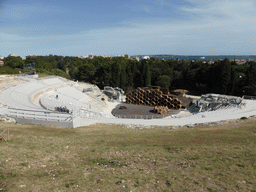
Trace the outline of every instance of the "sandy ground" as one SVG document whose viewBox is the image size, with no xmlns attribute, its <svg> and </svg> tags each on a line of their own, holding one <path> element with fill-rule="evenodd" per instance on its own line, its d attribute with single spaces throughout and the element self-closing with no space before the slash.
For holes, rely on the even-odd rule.
<svg viewBox="0 0 256 192">
<path fill-rule="evenodd" d="M 112 112 L 112 111 L 116 106 L 120 104 L 120 102 L 115 102 L 117 101 L 113 102 L 106 102 L 107 106 L 104 108 L 103 113 L 105 115 L 108 117 L 110 117 L 114 118 L 114 117 L 111 112 Z"/>
</svg>

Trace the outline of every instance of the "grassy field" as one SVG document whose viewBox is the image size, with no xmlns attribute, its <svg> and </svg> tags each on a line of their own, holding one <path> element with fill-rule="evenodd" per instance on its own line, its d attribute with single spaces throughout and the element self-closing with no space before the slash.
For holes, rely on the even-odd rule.
<svg viewBox="0 0 256 192">
<path fill-rule="evenodd" d="M 106 125 L 100 124 L 76 129 L 29 125 L 12 124 L 0 123 L 0 127 L 9 127 L 10 133 L 10 138 L 9 142 L 0 141 L 0 191 L 110 191 L 256 191 L 256 118 L 252 119 L 238 120 L 229 124 L 198 125 L 192 128 L 170 129 L 166 128 L 142 129 L 129 129 L 116 125 Z"/>
</svg>

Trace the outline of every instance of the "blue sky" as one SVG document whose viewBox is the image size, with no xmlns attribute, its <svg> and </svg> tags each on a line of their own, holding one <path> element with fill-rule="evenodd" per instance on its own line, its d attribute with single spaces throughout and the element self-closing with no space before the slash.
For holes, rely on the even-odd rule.
<svg viewBox="0 0 256 192">
<path fill-rule="evenodd" d="M 91 53 L 95 55 L 140 55 L 163 54 L 194 55 L 254 55 L 256 52 L 256 0 L 148 0 L 131 0 L 127 1 L 113 0 L 16 0 L 0 0 L 0 56 L 5 57 L 11 54 L 16 54 L 20 56 L 33 55 L 44 55 L 85 56 Z"/>
</svg>

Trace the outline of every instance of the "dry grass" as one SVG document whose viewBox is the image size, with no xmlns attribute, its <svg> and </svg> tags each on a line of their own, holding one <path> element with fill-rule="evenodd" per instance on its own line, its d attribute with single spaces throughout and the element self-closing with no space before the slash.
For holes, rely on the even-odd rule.
<svg viewBox="0 0 256 192">
<path fill-rule="evenodd" d="M 0 187 L 5 191 L 131 191 L 256 191 L 256 132 L 255 119 L 246 119 L 223 125 L 213 124 L 211 126 L 199 125 L 192 129 L 184 128 L 173 130 L 165 128 L 147 129 L 128 129 L 115 125 L 96 125 L 75 129 L 40 126 L 0 123 L 1 127 L 9 126 L 10 132 L 10 142 L 0 141 Z"/>
</svg>

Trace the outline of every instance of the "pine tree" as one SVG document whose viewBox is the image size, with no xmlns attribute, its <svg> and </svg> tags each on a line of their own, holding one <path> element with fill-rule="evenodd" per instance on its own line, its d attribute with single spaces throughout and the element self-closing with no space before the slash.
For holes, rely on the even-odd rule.
<svg viewBox="0 0 256 192">
<path fill-rule="evenodd" d="M 127 82 L 126 74 L 125 67 L 122 67 L 120 77 L 120 88 L 125 89 Z"/>
<path fill-rule="evenodd" d="M 163 75 L 159 77 L 159 82 L 158 80 L 157 85 L 162 87 L 165 88 L 169 88 L 170 86 L 170 80 L 171 80 L 169 76 L 165 75 Z"/>
<path fill-rule="evenodd" d="M 231 65 L 229 60 L 228 59 L 224 59 L 223 62 L 219 63 L 221 64 L 221 90 L 223 94 L 227 94 L 228 90 L 228 85 L 230 84 L 231 80 Z"/>
<path fill-rule="evenodd" d="M 148 64 L 146 64 L 145 80 L 145 86 L 151 85 L 151 75 L 150 68 Z"/>
<path fill-rule="evenodd" d="M 114 62 L 111 67 L 112 72 L 111 73 L 111 85 L 114 87 L 120 87 L 120 82 L 121 68 L 120 64 L 118 62 Z"/>
</svg>

